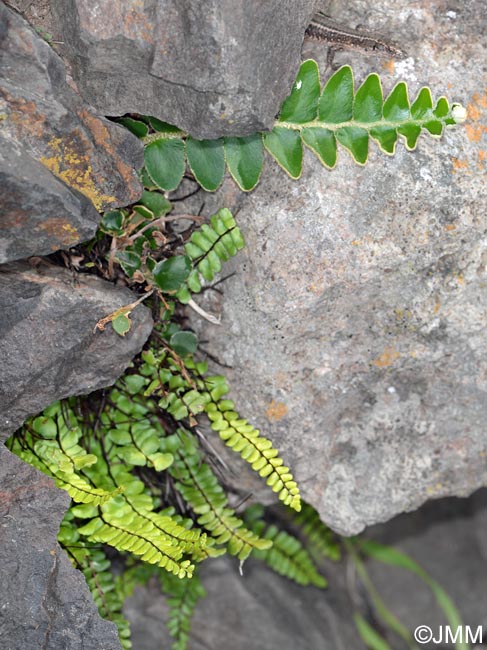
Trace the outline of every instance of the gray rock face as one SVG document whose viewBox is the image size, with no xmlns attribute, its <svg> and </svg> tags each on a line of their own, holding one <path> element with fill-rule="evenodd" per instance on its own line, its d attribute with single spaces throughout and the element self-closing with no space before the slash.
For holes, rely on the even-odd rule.
<svg viewBox="0 0 487 650">
<path fill-rule="evenodd" d="M 17 145 L 2 140 L 0 152 L 0 182 L 2 189 L 1 207 L 2 217 L 0 224 L 0 262 L 3 263 L 36 254 L 49 254 L 61 248 L 67 248 L 83 240 L 91 238 L 96 230 L 100 216 L 89 199 L 67 185 Z"/>
<path fill-rule="evenodd" d="M 246 134 L 269 127 L 292 83 L 299 64 L 299 56 L 304 32 L 316 3 L 312 0 L 282 2 L 251 0 L 244 2 L 225 1 L 169 0 L 102 0 L 52 0 L 56 39 L 64 43 L 60 50 L 72 67 L 73 76 L 83 97 L 104 115 L 120 115 L 127 112 L 151 114 L 178 126 L 198 138 L 218 137 L 224 134 Z"/>
<path fill-rule="evenodd" d="M 145 342 L 152 328 L 152 319 L 148 309 L 140 304 L 132 313 L 132 328 L 124 338 L 117 335 L 108 324 L 104 332 L 94 331 L 97 322 L 115 310 L 134 301 L 134 294 L 126 289 L 118 288 L 94 276 L 84 275 L 75 276 L 67 270 L 42 263 L 35 268 L 24 262 L 0 267 L 0 405 L 0 433 L 10 434 L 30 415 L 37 413 L 54 401 L 72 395 L 88 393 L 96 389 L 113 384 Z"/>
<path fill-rule="evenodd" d="M 120 650 L 120 645 L 115 625 L 100 618 L 82 574 L 72 568 L 67 556 L 55 541 L 60 521 L 69 503 L 69 495 L 55 487 L 52 480 L 21 461 L 0 444 L 0 545 L 1 551 L 0 574 L 0 636 L 4 650 L 44 649 L 49 650 Z"/>
<path fill-rule="evenodd" d="M 487 111 L 476 71 L 484 66 L 487 28 L 481 0 L 448 12 L 425 1 L 409 12 L 400 1 L 374 3 L 374 15 L 382 17 L 385 33 L 391 33 L 415 55 L 381 71 L 386 93 L 400 79 L 407 79 L 413 98 L 421 86 L 428 83 L 438 97 L 443 91 L 469 108 L 470 122 L 447 133 L 440 142 L 423 135 L 416 153 L 406 153 L 402 145 L 392 160 L 372 149 L 368 165 L 360 169 L 342 152 L 337 168 L 329 173 L 306 151 L 303 178 L 295 183 L 269 163 L 260 186 L 250 195 L 241 195 L 230 182 L 205 207 L 210 211 L 218 205 L 239 208 L 238 218 L 248 246 L 236 261 L 237 274 L 225 283 L 222 303 L 208 309 L 223 312 L 223 326 L 215 337 L 207 324 L 201 326 L 211 354 L 234 369 L 226 370 L 239 411 L 250 416 L 271 437 L 294 469 L 306 500 L 312 503 L 331 527 L 347 535 L 416 507 L 428 499 L 451 495 L 467 495 L 487 481 L 485 423 L 487 416 L 486 264 L 487 198 L 485 151 L 487 143 Z M 343 52 L 336 57 L 338 63 L 352 62 L 358 84 L 379 62 Z M 354 16 L 367 15 L 364 2 L 354 1 L 335 16 L 353 24 Z M 325 69 L 325 52 L 313 43 L 305 45 L 305 57 L 314 56 Z"/>
<path fill-rule="evenodd" d="M 0 53 L 0 104 L 1 122 L 0 145 L 0 180 L 2 187 L 0 206 L 2 217 L 0 224 L 0 263 L 36 254 L 46 254 L 90 238 L 94 234 L 99 218 L 97 211 L 128 204 L 137 200 L 141 190 L 136 171 L 142 164 L 142 144 L 125 129 L 97 116 L 66 82 L 64 65 L 52 48 L 37 35 L 23 19 L 1 3 L 0 8 L 1 42 Z"/>
<path fill-rule="evenodd" d="M 485 591 L 485 576 L 487 572 L 487 489 L 479 491 L 468 499 L 445 499 L 427 504 L 413 514 L 399 516 L 392 521 L 368 530 L 367 536 L 392 546 L 412 557 L 435 580 L 441 585 L 459 609 L 463 623 L 469 625 L 474 635 L 479 625 L 484 628 L 484 646 L 487 605 L 487 595 Z M 415 574 L 371 560 L 367 566 L 370 577 L 389 608 L 411 631 L 421 625 L 429 625 L 439 639 L 440 626 L 446 626 L 445 616 L 430 589 Z M 481 646 L 474 645 L 480 650 Z"/>
<path fill-rule="evenodd" d="M 224 558 L 205 562 L 202 568 L 201 578 L 208 595 L 199 601 L 192 620 L 192 629 L 189 647 L 193 650 L 225 650 L 230 647 L 236 650 L 347 650 L 365 650 L 353 625 L 350 603 L 342 585 L 336 584 L 327 592 L 310 587 L 302 587 L 274 573 L 261 563 L 249 559 L 245 564 L 243 578 L 239 574 L 237 560 Z M 131 624 L 133 646 L 135 650 L 156 650 L 161 647 L 161 638 L 169 648 L 170 638 L 165 627 L 167 608 L 156 584 L 151 584 L 145 589 L 137 588 L 133 596 L 127 600 L 124 611 Z"/>
</svg>

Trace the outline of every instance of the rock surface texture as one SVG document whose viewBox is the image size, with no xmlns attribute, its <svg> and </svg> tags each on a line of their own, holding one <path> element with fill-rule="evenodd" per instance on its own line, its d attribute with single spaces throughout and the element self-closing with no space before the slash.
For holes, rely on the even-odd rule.
<svg viewBox="0 0 487 650">
<path fill-rule="evenodd" d="M 52 480 L 21 461 L 0 444 L 0 545 L 1 551 L 0 574 L 0 631 L 1 647 L 5 650 L 32 650 L 41 648 L 48 650 L 120 650 L 120 645 L 115 625 L 100 618 L 82 574 L 72 568 L 66 554 L 56 542 L 59 523 L 69 503 L 69 495 L 56 488 Z"/>
<path fill-rule="evenodd" d="M 0 2 L 0 181 L 2 189 L 0 200 L 0 263 L 38 254 L 48 254 L 61 248 L 66 248 L 93 236 L 99 220 L 97 211 L 131 203 L 137 199 L 141 191 L 136 171 L 142 164 L 142 144 L 124 128 L 96 115 L 67 83 L 64 65 L 52 48 L 18 15 Z"/>
<path fill-rule="evenodd" d="M 115 310 L 134 301 L 134 294 L 125 289 L 116 287 L 96 277 L 87 275 L 75 275 L 64 269 L 42 262 L 35 268 L 24 262 L 0 267 L 0 411 L 0 433 L 10 434 L 30 415 L 36 414 L 55 400 L 78 394 L 86 394 L 99 388 L 113 384 L 145 342 L 152 328 L 152 320 L 149 310 L 141 304 L 131 314 L 133 325 L 129 333 L 122 339 L 107 324 L 105 332 L 93 331 L 98 321 Z"/>
<path fill-rule="evenodd" d="M 59 51 L 70 63 L 73 76 L 83 97 L 103 115 L 119 115 L 129 112 L 152 114 L 182 128 L 198 139 L 251 133 L 269 127 L 293 80 L 298 67 L 303 33 L 316 3 L 312 0 L 298 2 L 270 0 L 225 1 L 171 0 L 51 0 L 54 39 L 64 42 Z"/>
<path fill-rule="evenodd" d="M 407 153 L 401 144 L 394 158 L 387 158 L 372 147 L 368 165 L 361 169 L 342 151 L 336 170 L 327 171 L 306 151 L 303 178 L 293 182 L 269 160 L 260 185 L 249 195 L 240 194 L 230 180 L 205 208 L 210 212 L 217 204 L 239 209 L 238 218 L 248 245 L 235 263 L 236 275 L 219 287 L 225 289 L 221 305 L 208 307 L 223 313 L 222 326 L 214 337 L 206 323 L 201 326 L 208 350 L 224 364 L 240 413 L 250 416 L 275 442 L 295 471 L 304 495 L 332 528 L 348 535 L 440 496 L 467 495 L 486 482 L 487 357 L 486 318 L 487 242 L 487 103 L 485 69 L 487 26 L 484 1 L 475 0 L 469 4 L 421 1 L 408 8 L 398 0 L 378 1 L 371 10 L 367 2 L 355 1 L 330 5 L 329 13 L 351 26 L 360 22 L 396 39 L 412 56 L 396 63 L 344 52 L 335 55 L 335 63 L 352 63 L 358 83 L 374 70 L 381 72 L 385 93 L 399 80 L 406 80 L 413 98 L 421 86 L 429 85 L 436 96 L 444 94 L 468 107 L 469 121 L 436 141 L 424 134 L 415 153 Z M 306 43 L 302 56 L 316 58 L 324 71 L 327 51 L 318 43 Z"/>
</svg>

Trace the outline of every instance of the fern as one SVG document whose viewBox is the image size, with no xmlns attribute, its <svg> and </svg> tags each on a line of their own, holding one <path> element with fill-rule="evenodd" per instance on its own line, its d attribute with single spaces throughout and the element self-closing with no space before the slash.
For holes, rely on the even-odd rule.
<svg viewBox="0 0 487 650">
<path fill-rule="evenodd" d="M 134 510 L 128 502 L 119 497 L 106 504 L 96 517 L 91 518 L 89 522 L 79 528 L 79 533 L 92 542 L 100 542 L 131 553 L 140 557 L 143 561 L 159 566 L 180 577 L 191 576 L 195 566 L 189 560 L 182 560 L 183 553 L 188 551 L 186 540 L 178 544 L 178 534 L 181 534 L 180 527 L 168 517 L 167 521 L 153 513 L 141 515 Z"/>
<path fill-rule="evenodd" d="M 297 511 L 301 510 L 301 505 L 299 489 L 288 467 L 284 465 L 271 441 L 261 436 L 260 431 L 256 429 L 244 419 L 241 419 L 235 409 L 233 401 L 221 398 L 230 390 L 224 377 L 220 376 L 206 377 L 205 384 L 209 391 L 211 401 L 205 405 L 205 410 L 211 422 L 212 429 L 218 432 L 225 444 L 238 453 L 262 477 L 266 478 L 266 482 L 284 504 Z"/>
<path fill-rule="evenodd" d="M 188 645 L 191 623 L 191 619 L 198 600 L 207 594 L 201 583 L 196 573 L 190 580 L 186 579 L 178 580 L 167 574 L 160 574 L 160 581 L 162 592 L 166 595 L 169 608 L 169 615 L 167 625 L 169 632 L 175 641 L 172 646 L 172 650 L 186 650 Z"/>
<path fill-rule="evenodd" d="M 339 561 L 341 556 L 340 546 L 336 534 L 323 523 L 315 509 L 310 505 L 306 503 L 302 503 L 302 508 L 301 512 L 292 515 L 292 522 L 299 530 L 306 546 L 315 561 L 320 563 L 323 558 L 327 558 L 333 561 Z"/>
<path fill-rule="evenodd" d="M 225 444 L 238 453 L 262 477 L 266 478 L 267 483 L 283 503 L 298 512 L 301 506 L 299 489 L 289 469 L 284 463 L 270 441 L 261 435 L 247 420 L 240 418 L 232 401 L 222 398 L 230 391 L 224 376 L 205 376 L 208 364 L 195 362 L 190 356 L 183 361 L 169 357 L 167 352 L 159 353 L 157 359 L 153 352 L 142 354 L 145 363 L 140 372 L 151 379 L 145 390 L 145 396 L 162 394 L 158 404 L 177 420 L 188 418 L 195 423 L 194 417 L 204 411 L 209 417 L 212 429 L 218 433 Z M 186 372 L 181 372 L 182 363 Z M 163 369 L 156 370 L 164 365 Z"/>
<path fill-rule="evenodd" d="M 132 646 L 130 639 L 130 625 L 123 615 L 122 609 L 125 598 L 115 586 L 114 577 L 111 571 L 111 564 L 102 549 L 86 543 L 82 540 L 75 524 L 73 514 L 68 510 L 61 524 L 58 536 L 58 541 L 67 552 L 74 567 L 82 571 L 95 603 L 98 608 L 100 615 L 116 624 L 120 640 L 123 650 L 129 650 Z"/>
<path fill-rule="evenodd" d="M 201 555 L 206 543 L 206 535 L 197 530 L 189 530 L 170 517 L 156 512 L 156 504 L 143 483 L 130 472 L 135 465 L 153 464 L 153 452 L 172 462 L 172 456 L 154 451 L 154 441 L 160 447 L 160 437 L 166 434 L 162 428 L 153 423 L 151 430 L 152 441 L 151 448 L 147 448 L 147 429 L 137 427 L 150 412 L 140 404 L 131 402 L 115 387 L 110 394 L 114 406 L 103 413 L 101 420 L 108 428 L 108 435 L 103 444 L 90 439 L 91 450 L 96 453 L 87 454 L 77 443 L 82 436 L 82 426 L 71 427 L 66 424 L 65 416 L 70 423 L 76 422 L 74 411 L 58 403 L 50 407 L 43 416 L 26 425 L 23 437 L 17 436 L 11 439 L 11 449 L 53 477 L 64 487 L 63 481 L 69 482 L 65 487 L 75 501 L 82 505 L 74 505 L 71 510 L 74 516 L 85 521 L 77 530 L 88 543 L 104 543 L 132 553 L 147 562 L 161 567 L 181 577 L 190 576 L 195 566 L 185 555 Z M 72 458 L 83 458 L 89 455 L 96 462 L 83 463 L 78 470 Z M 121 462 L 120 445 L 128 435 L 127 449 L 130 453 L 123 454 L 125 463 Z M 61 471 L 56 466 L 57 461 L 62 463 L 62 482 L 59 478 Z M 39 436 L 43 434 L 51 437 L 46 440 Z M 141 455 L 140 449 L 145 449 L 147 454 Z M 138 449 L 131 446 L 135 439 Z"/>
<path fill-rule="evenodd" d="M 312 563 L 324 555 L 337 560 L 340 550 L 332 534 L 309 505 L 301 506 L 299 488 L 272 443 L 237 413 L 224 377 L 207 375 L 207 363 L 194 360 L 198 338 L 174 322 L 178 302 L 185 304 L 220 272 L 222 265 L 245 245 L 231 212 L 222 208 L 194 233 L 169 241 L 161 225 L 178 217 L 200 220 L 190 215 L 170 215 L 173 205 L 163 193 L 178 188 L 188 164 L 197 182 L 208 191 L 215 191 L 222 183 L 226 168 L 240 188 L 248 192 L 260 181 L 265 150 L 293 179 L 302 174 L 303 144 L 330 170 L 336 164 L 339 144 L 361 165 L 367 161 L 370 138 L 376 141 L 381 150 L 392 155 L 400 136 L 408 149 L 414 149 L 422 129 L 436 136 L 465 118 L 465 110 L 459 105 L 450 106 L 443 96 L 434 104 L 430 90 L 424 87 L 410 104 L 406 84 L 400 82 L 385 100 L 378 75 L 371 74 L 356 91 L 351 69 L 345 65 L 321 88 L 317 63 L 305 61 L 271 133 L 198 141 L 172 126 L 151 117 L 121 118 L 120 122 L 145 141 L 145 166 L 140 175 L 146 189 L 137 205 L 104 213 L 98 238 L 87 246 L 85 253 L 108 241 L 105 268 L 95 256 L 89 263 L 114 280 L 120 266 L 130 284 L 142 284 L 146 291 L 136 300 L 99 319 L 96 327 L 102 332 L 108 322 L 121 337 L 131 329 L 130 312 L 149 296 L 154 314 L 160 314 L 151 344 L 115 386 L 96 398 L 86 398 L 79 403 L 72 399 L 54 405 L 32 420 L 7 442 L 12 451 L 50 476 L 71 495 L 73 503 L 62 524 L 59 538 L 75 565 L 82 570 L 101 614 L 117 624 L 124 650 L 130 648 L 129 627 L 121 613 L 123 601 L 135 586 L 156 575 L 170 601 L 169 629 L 175 641 L 172 650 L 186 650 L 191 614 L 204 591 L 195 575 L 195 564 L 228 551 L 243 562 L 252 552 L 278 572 L 298 582 L 323 588 L 327 583 Z M 298 512 L 292 519 L 306 541 L 306 548 L 290 533 L 247 513 L 244 522 L 229 506 L 227 496 L 190 431 L 204 412 L 209 417 L 211 428 L 263 478 L 283 503 Z M 114 579 L 101 543 L 130 554 L 127 568 L 119 578 Z M 385 555 L 383 549 L 368 545 L 361 550 L 388 562 L 404 565 L 404 557 Z M 457 614 L 436 583 L 428 582 L 452 621 Z M 421 576 L 421 571 L 409 562 L 408 568 Z M 362 635 L 373 635 L 362 622 Z M 100 399 L 94 410 L 90 399 Z"/>
<path fill-rule="evenodd" d="M 79 427 L 72 427 L 65 422 L 59 402 L 46 409 L 43 415 L 36 418 L 26 425 L 23 431 L 23 435 L 12 437 L 8 442 L 9 449 L 25 461 L 53 478 L 57 486 L 67 491 L 73 500 L 80 503 L 99 505 L 105 502 L 117 494 L 120 489 L 107 490 L 95 487 L 86 480 L 79 474 L 80 470 L 97 462 L 97 457 L 92 454 L 88 454 L 78 443 L 81 433 Z"/>
<path fill-rule="evenodd" d="M 259 505 L 249 507 L 245 514 L 245 521 L 250 523 L 251 530 L 262 538 L 272 541 L 272 548 L 254 551 L 253 556 L 264 561 L 271 569 L 303 586 L 312 585 L 324 589 L 327 585 L 326 580 L 317 570 L 310 555 L 297 538 L 275 525 L 269 525 L 262 519 L 263 508 Z"/>
<path fill-rule="evenodd" d="M 434 102 L 429 88 L 422 88 L 413 102 L 409 101 L 407 85 L 403 82 L 398 83 L 385 100 L 378 74 L 370 74 L 355 92 L 352 69 L 348 66 L 341 67 L 321 89 L 318 67 L 315 61 L 309 60 L 302 64 L 292 91 L 281 107 L 280 115 L 270 133 L 259 133 L 242 138 L 231 137 L 212 140 L 197 141 L 176 128 L 161 122 L 150 122 L 156 133 L 142 135 L 146 143 L 144 178 L 162 190 L 172 190 L 180 183 L 187 162 L 199 184 L 207 191 L 215 191 L 223 181 L 226 165 L 233 179 L 243 191 L 251 191 L 258 183 L 264 163 L 264 148 L 291 178 L 298 179 L 302 172 L 303 144 L 315 154 L 324 166 L 331 169 L 337 164 L 337 143 L 342 146 L 358 164 L 364 165 L 368 158 L 369 140 L 373 139 L 385 154 L 394 154 L 399 135 L 404 139 L 407 149 L 413 150 L 423 129 L 434 136 L 441 136 L 443 129 L 464 121 L 467 111 L 457 103 L 450 106 L 445 96 Z"/>
<path fill-rule="evenodd" d="M 217 273 L 221 271 L 222 263 L 227 261 L 244 247 L 244 241 L 240 230 L 237 226 L 234 218 L 228 209 L 221 209 L 210 218 L 210 225 L 203 224 L 200 229 L 194 232 L 189 240 L 184 246 L 186 254 L 192 262 L 193 268 L 188 277 L 185 284 L 176 294 L 178 299 L 183 303 L 187 303 L 192 293 L 199 293 L 202 288 L 202 279 L 207 282 L 211 282 Z"/>
<path fill-rule="evenodd" d="M 202 462 L 194 439 L 189 432 L 179 429 L 177 438 L 173 439 L 178 446 L 178 454 L 174 463 L 169 470 L 171 474 L 176 480 L 176 488 L 198 517 L 197 522 L 210 533 L 217 545 L 226 544 L 229 553 L 236 556 L 243 562 L 253 550 L 258 549 L 263 550 L 271 547 L 272 542 L 263 539 L 246 529 L 242 520 L 237 517 L 232 509 L 228 507 L 228 498 L 208 464 Z"/>
</svg>

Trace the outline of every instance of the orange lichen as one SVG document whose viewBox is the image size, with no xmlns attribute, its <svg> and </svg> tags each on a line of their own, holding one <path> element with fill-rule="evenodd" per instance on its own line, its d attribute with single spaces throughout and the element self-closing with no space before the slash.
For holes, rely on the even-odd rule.
<svg viewBox="0 0 487 650">
<path fill-rule="evenodd" d="M 136 39 L 141 39 L 149 44 L 153 45 L 155 43 L 154 36 L 154 27 L 144 11 L 144 3 L 140 0 L 133 0 L 132 6 L 127 8 L 127 12 L 124 18 L 124 32 L 129 38 Z"/>
<path fill-rule="evenodd" d="M 453 170 L 457 171 L 459 170 L 468 169 L 468 161 L 459 159 L 454 157 L 452 157 L 452 162 Z"/>
<path fill-rule="evenodd" d="M 481 111 L 479 107 L 473 103 L 469 103 L 467 106 L 467 110 L 468 118 L 475 121 L 479 120 L 481 116 Z"/>
<path fill-rule="evenodd" d="M 390 59 L 383 63 L 383 68 L 392 75 L 395 71 L 395 64 L 394 60 Z"/>
<path fill-rule="evenodd" d="M 487 95 L 482 95 L 478 92 L 475 92 L 472 96 L 472 100 L 478 105 L 482 108 L 487 109 Z"/>
<path fill-rule="evenodd" d="M 487 160 L 487 152 L 484 150 L 480 149 L 477 153 L 478 159 L 478 169 L 482 171 L 484 167 Z"/>
<path fill-rule="evenodd" d="M 139 196 L 138 187 L 134 187 L 135 174 L 133 168 L 122 160 L 115 149 L 110 132 L 102 120 L 86 110 L 79 110 L 78 115 L 82 121 L 87 127 L 93 136 L 95 143 L 106 152 L 112 158 L 121 177 L 126 191 L 130 191 L 127 201 L 127 203 L 137 200 Z"/>
<path fill-rule="evenodd" d="M 8 126 L 12 126 L 16 133 L 17 138 L 20 140 L 29 136 L 36 138 L 41 138 L 45 133 L 45 127 L 46 119 L 45 115 L 37 111 L 37 106 L 35 102 L 15 97 L 2 88 L 1 94 L 6 100 L 9 112 L 5 119 Z"/>
<path fill-rule="evenodd" d="M 396 348 L 391 347 L 387 347 L 381 355 L 376 359 L 372 361 L 373 365 L 379 368 L 383 368 L 387 367 L 391 365 L 401 356 L 399 352 L 394 349 Z"/>
<path fill-rule="evenodd" d="M 441 304 L 439 300 L 435 303 L 434 309 L 434 313 L 435 315 L 439 313 L 441 306 Z"/>
<path fill-rule="evenodd" d="M 479 142 L 483 135 L 483 134 L 487 132 L 487 126 L 484 124 L 480 124 L 476 123 L 482 118 L 484 112 L 487 107 L 487 95 L 476 92 L 472 96 L 472 101 L 467 106 L 467 113 L 469 120 L 475 122 L 475 124 L 467 124 L 465 126 L 468 139 L 472 142 Z"/>
<path fill-rule="evenodd" d="M 487 126 L 480 124 L 466 124 L 465 127 L 468 139 L 472 142 L 478 142 L 482 139 L 483 134 L 487 132 Z"/>
<path fill-rule="evenodd" d="M 277 422 L 281 420 L 288 412 L 288 407 L 283 403 L 272 400 L 268 406 L 266 410 L 266 416 L 269 421 L 273 422 Z"/>
<path fill-rule="evenodd" d="M 24 210 L 18 207 L 17 209 L 11 209 L 7 212 L 3 214 L 0 220 L 0 230 L 6 229 L 17 228 L 22 228 L 28 225 L 29 221 L 29 217 L 28 213 Z"/>
<path fill-rule="evenodd" d="M 456 224 L 446 224 L 444 227 L 445 230 L 449 232 L 456 230 L 457 227 Z"/>
</svg>

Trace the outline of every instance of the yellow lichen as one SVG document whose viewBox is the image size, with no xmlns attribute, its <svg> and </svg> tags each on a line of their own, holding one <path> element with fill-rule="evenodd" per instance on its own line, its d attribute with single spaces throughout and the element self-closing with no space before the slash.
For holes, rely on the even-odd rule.
<svg viewBox="0 0 487 650">
<path fill-rule="evenodd" d="M 80 155 L 76 150 L 74 144 L 67 143 L 60 138 L 52 138 L 48 144 L 52 156 L 45 156 L 40 159 L 41 163 L 54 174 L 68 185 L 76 189 L 91 200 L 97 210 L 100 211 L 111 204 L 116 203 L 116 198 L 100 193 L 95 183 L 93 176 L 93 171 L 87 155 Z"/>
<path fill-rule="evenodd" d="M 60 245 L 68 247 L 79 242 L 80 238 L 78 230 L 71 224 L 61 217 L 51 217 L 43 220 L 37 227 L 38 231 L 40 229 L 45 231 L 56 240 L 52 243 L 52 250 L 57 250 Z"/>
</svg>

